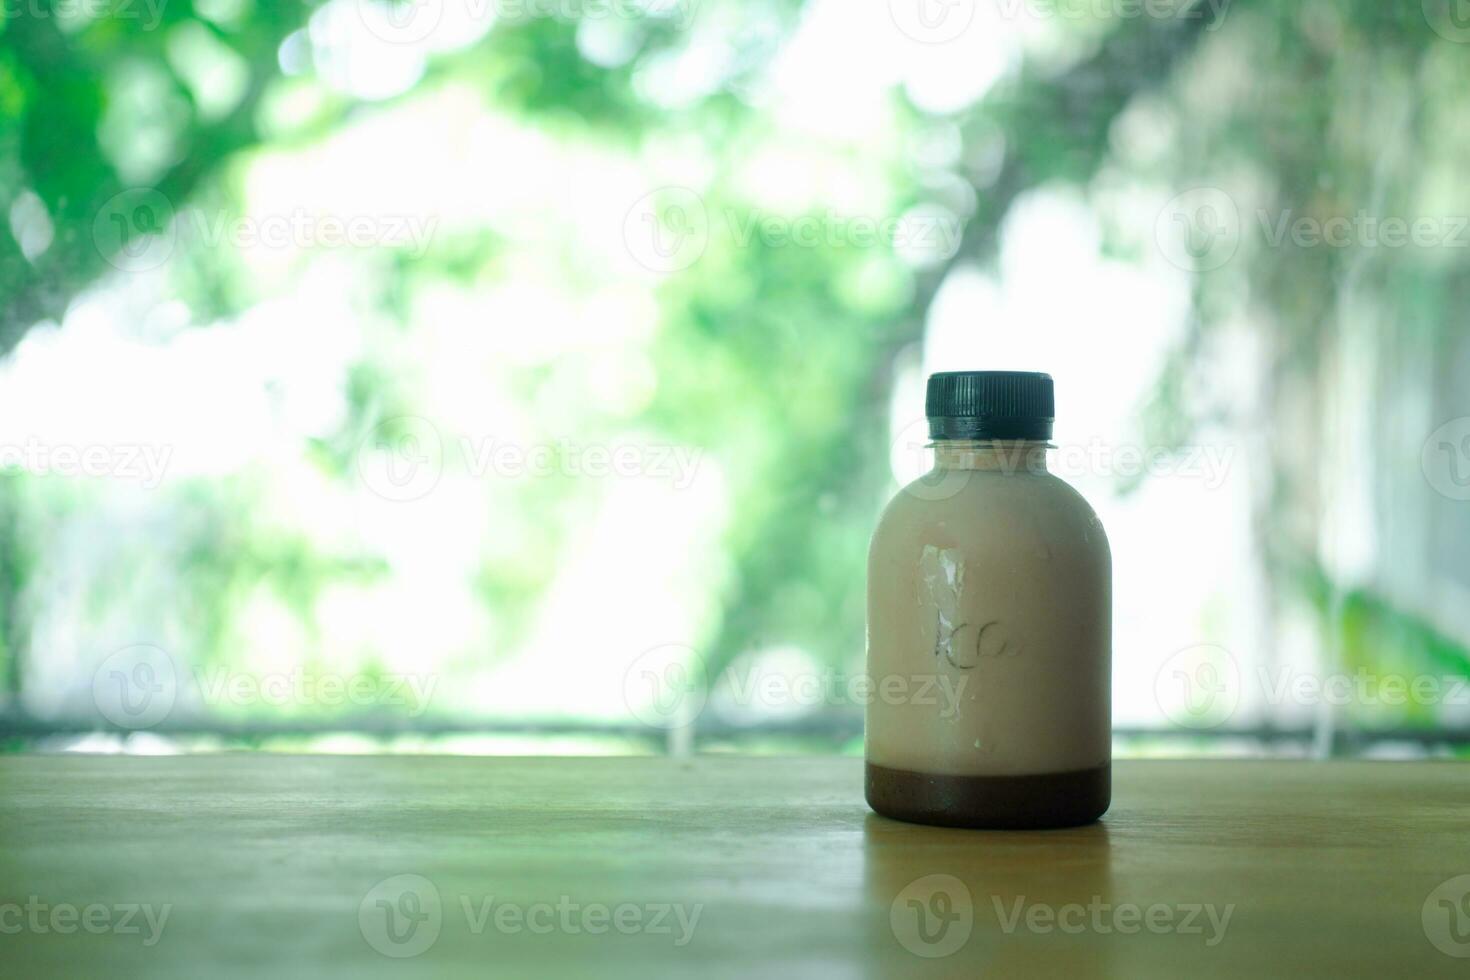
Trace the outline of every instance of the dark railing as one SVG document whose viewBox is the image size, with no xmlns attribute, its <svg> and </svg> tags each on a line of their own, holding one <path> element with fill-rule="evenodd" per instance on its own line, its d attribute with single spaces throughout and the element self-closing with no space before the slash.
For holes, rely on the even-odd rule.
<svg viewBox="0 0 1470 980">
<path fill-rule="evenodd" d="M 314 719 L 252 719 L 235 721 L 210 718 L 169 719 L 143 731 L 163 737 L 215 737 L 230 742 L 251 743 L 269 739 L 351 734 L 386 740 L 402 736 L 442 737 L 466 735 L 552 737 L 605 737 L 647 742 L 649 746 L 677 754 L 679 746 L 757 738 L 791 738 L 845 744 L 862 736 L 862 718 L 850 715 L 818 715 L 803 719 L 744 725 L 717 719 L 698 719 L 692 730 L 678 733 L 652 726 L 631 723 L 564 720 L 523 720 L 394 716 L 373 714 Z M 1202 730 L 1126 726 L 1114 728 L 1114 738 L 1208 745 L 1229 742 L 1256 743 L 1266 749 L 1299 745 L 1309 749 L 1322 744 L 1322 732 L 1309 727 L 1252 726 Z M 1396 744 L 1424 749 L 1470 747 L 1470 728 L 1398 728 L 1338 728 L 1331 735 L 1329 756 L 1354 756 L 1376 747 Z M 136 734 L 135 730 L 92 719 L 40 718 L 19 711 L 0 712 L 0 739 L 24 741 L 101 733 L 119 735 Z"/>
</svg>

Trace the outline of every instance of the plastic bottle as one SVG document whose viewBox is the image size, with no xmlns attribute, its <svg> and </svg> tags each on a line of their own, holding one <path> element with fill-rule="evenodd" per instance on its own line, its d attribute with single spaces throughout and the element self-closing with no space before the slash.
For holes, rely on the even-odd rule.
<svg viewBox="0 0 1470 980">
<path fill-rule="evenodd" d="M 1042 828 L 1087 824 L 1104 814 L 1110 802 L 1111 555 L 1104 529 L 1084 498 L 1046 469 L 1055 413 L 1053 381 L 1047 374 L 968 371 L 931 377 L 926 405 L 936 464 L 929 474 L 903 489 L 887 507 L 871 540 L 868 585 L 868 667 L 871 685 L 866 726 L 866 798 L 874 811 L 910 822 L 977 828 Z"/>
</svg>

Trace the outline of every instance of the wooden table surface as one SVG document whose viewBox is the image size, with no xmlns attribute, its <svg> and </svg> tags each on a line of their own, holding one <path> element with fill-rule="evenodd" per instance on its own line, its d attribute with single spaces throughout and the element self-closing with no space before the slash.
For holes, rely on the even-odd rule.
<svg viewBox="0 0 1470 980">
<path fill-rule="evenodd" d="M 501 759 L 231 755 L 171 757 L 0 756 L 0 976 L 551 977 L 1039 976 L 1196 977 L 1222 976 L 1467 977 L 1470 966 L 1470 767 L 1449 763 L 1130 762 L 1116 765 L 1113 811 L 1096 827 L 1045 833 L 966 832 L 903 825 L 871 815 L 861 799 L 861 762 L 851 759 Z"/>
</svg>

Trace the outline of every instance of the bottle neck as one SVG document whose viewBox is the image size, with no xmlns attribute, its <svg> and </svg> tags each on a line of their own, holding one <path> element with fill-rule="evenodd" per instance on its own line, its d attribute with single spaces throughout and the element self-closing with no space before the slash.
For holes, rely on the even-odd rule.
<svg viewBox="0 0 1470 980">
<path fill-rule="evenodd" d="M 1041 473 L 1047 472 L 1047 451 L 1054 447 L 1048 442 L 1024 440 L 996 440 L 982 441 L 942 440 L 933 443 L 936 470 L 960 470 Z"/>
</svg>

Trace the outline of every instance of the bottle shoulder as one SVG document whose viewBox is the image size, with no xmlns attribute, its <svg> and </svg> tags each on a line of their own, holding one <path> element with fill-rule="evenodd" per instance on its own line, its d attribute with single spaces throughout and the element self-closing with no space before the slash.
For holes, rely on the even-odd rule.
<svg viewBox="0 0 1470 980">
<path fill-rule="evenodd" d="M 1093 507 L 1077 489 L 1052 473 L 1000 473 L 985 471 L 951 471 L 947 473 L 934 472 L 902 488 L 884 507 L 871 543 L 875 552 L 888 541 L 910 540 L 917 544 L 969 540 L 1017 544 L 1031 547 L 1038 539 L 1055 546 L 1088 550 L 1110 559 L 1110 545 L 1104 528 Z"/>
</svg>

